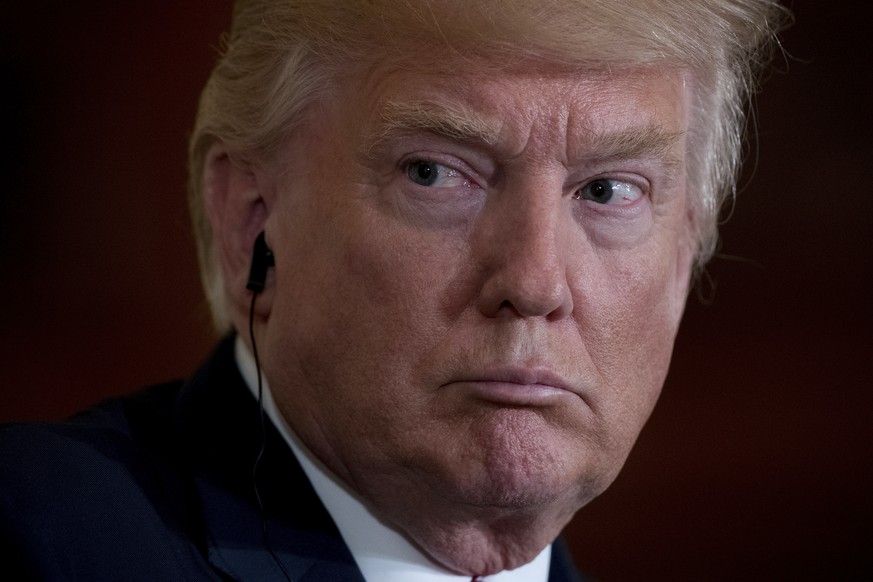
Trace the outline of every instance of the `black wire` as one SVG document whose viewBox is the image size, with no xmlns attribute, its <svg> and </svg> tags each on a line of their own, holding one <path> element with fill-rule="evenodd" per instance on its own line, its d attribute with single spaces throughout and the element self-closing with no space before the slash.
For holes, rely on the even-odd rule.
<svg viewBox="0 0 873 582">
<path fill-rule="evenodd" d="M 293 582 L 288 572 L 273 550 L 269 539 L 266 515 L 258 488 L 257 474 L 259 465 L 264 454 L 266 445 L 266 430 L 265 413 L 263 405 L 263 385 L 259 360 L 254 333 L 254 310 L 258 292 L 253 292 L 249 317 L 249 334 L 257 373 L 258 403 L 260 422 L 260 448 L 254 463 L 252 476 L 255 496 L 262 523 L 262 533 L 265 547 L 288 581 Z"/>
</svg>

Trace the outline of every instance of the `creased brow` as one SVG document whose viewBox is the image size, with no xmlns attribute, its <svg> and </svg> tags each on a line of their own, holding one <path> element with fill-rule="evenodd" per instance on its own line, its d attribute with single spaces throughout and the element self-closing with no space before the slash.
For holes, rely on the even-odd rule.
<svg viewBox="0 0 873 582">
<path fill-rule="evenodd" d="M 379 122 L 377 128 L 367 136 L 370 151 L 385 142 L 417 132 L 427 132 L 461 142 L 481 142 L 492 146 L 497 142 L 499 130 L 498 125 L 486 119 L 482 116 L 461 106 L 429 101 L 415 101 L 409 102 L 385 101 L 379 111 Z"/>
</svg>

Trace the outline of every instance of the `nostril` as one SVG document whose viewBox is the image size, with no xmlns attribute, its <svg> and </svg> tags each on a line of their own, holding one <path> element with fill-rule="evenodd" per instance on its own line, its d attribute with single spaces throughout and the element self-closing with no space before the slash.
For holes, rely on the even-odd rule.
<svg viewBox="0 0 873 582">
<path fill-rule="evenodd" d="M 497 309 L 493 315 L 498 316 L 501 314 L 512 314 L 516 316 L 520 316 L 522 315 L 513 303 L 513 301 L 508 299 L 504 299 L 499 305 Z"/>
</svg>

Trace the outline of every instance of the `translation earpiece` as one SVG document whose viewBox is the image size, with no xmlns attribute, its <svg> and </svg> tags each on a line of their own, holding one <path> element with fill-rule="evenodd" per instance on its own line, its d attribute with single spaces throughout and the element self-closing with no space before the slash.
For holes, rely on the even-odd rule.
<svg viewBox="0 0 873 582">
<path fill-rule="evenodd" d="M 255 304 L 258 296 L 265 288 L 267 272 L 269 268 L 275 265 L 273 252 L 267 245 L 265 239 L 265 233 L 261 232 L 255 240 L 247 285 L 247 289 L 253 292 L 249 314 L 249 335 L 257 376 L 257 396 L 260 432 L 260 448 L 254 460 L 252 476 L 254 491 L 261 519 L 264 544 L 276 564 L 280 568 L 288 582 L 293 581 L 282 562 L 278 558 L 271 545 L 268 535 L 266 516 L 260 493 L 258 479 L 258 469 L 266 448 L 266 424 L 263 397 L 264 388 L 254 329 Z"/>
<path fill-rule="evenodd" d="M 246 288 L 256 293 L 262 292 L 266 283 L 267 270 L 275 264 L 274 257 L 272 251 L 267 245 L 265 239 L 265 233 L 261 232 L 256 239 L 254 245 L 252 258 L 248 280 Z"/>
</svg>

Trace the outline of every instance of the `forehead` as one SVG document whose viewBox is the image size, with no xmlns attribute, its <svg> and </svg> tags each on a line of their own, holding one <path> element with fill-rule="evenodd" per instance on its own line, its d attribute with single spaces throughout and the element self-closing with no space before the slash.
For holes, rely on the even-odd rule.
<svg viewBox="0 0 873 582">
<path fill-rule="evenodd" d="M 612 68 L 554 66 L 541 63 L 490 69 L 480 63 L 464 63 L 453 65 L 427 63 L 420 66 L 396 67 L 375 67 L 357 78 L 357 84 L 343 108 L 350 115 L 345 126 L 354 125 L 365 140 L 374 144 L 397 133 L 430 132 L 463 141 L 477 141 L 502 150 L 505 155 L 514 155 L 538 140 L 561 142 L 569 155 L 584 156 L 591 143 L 603 141 L 604 136 L 655 134 L 678 136 L 686 131 L 689 98 L 683 71 L 673 68 L 632 67 Z"/>
</svg>

